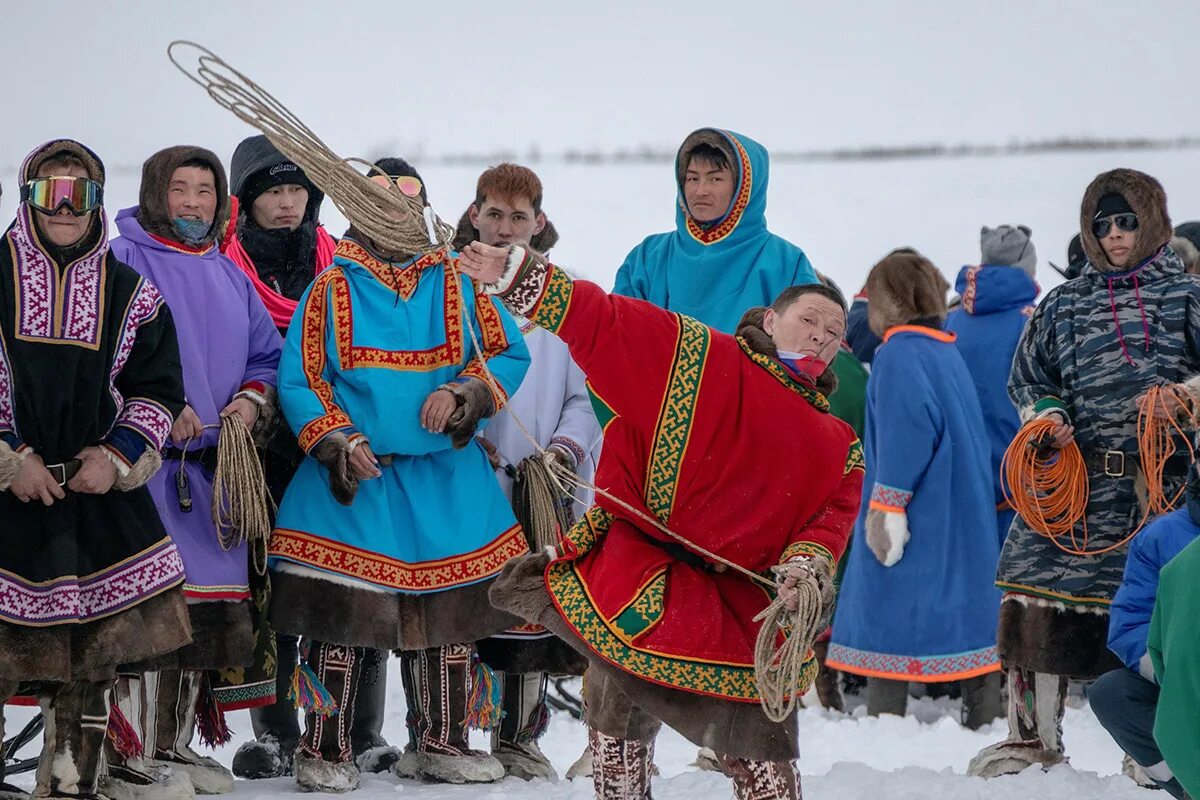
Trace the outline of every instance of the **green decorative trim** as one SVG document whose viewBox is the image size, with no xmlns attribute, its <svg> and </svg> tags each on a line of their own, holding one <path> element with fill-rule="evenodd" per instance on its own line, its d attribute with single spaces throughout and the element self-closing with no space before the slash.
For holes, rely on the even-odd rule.
<svg viewBox="0 0 1200 800">
<path fill-rule="evenodd" d="M 276 697 L 276 679 L 271 679 L 249 684 L 220 686 L 214 686 L 212 690 L 215 701 L 222 710 L 228 711 L 268 704 L 267 700 L 274 701 Z"/>
<path fill-rule="evenodd" d="M 849 474 L 852 470 L 857 469 L 865 471 L 865 459 L 862 441 L 856 438 L 851 444 L 849 448 L 845 465 L 843 475 Z"/>
<path fill-rule="evenodd" d="M 676 494 L 681 466 L 690 440 L 690 435 L 701 382 L 711 340 L 711 331 L 707 326 L 689 317 L 675 314 L 678 324 L 678 333 L 672 369 L 661 408 L 654 438 L 654 446 L 647 468 L 645 495 L 648 509 L 665 523 L 669 519 Z"/>
<path fill-rule="evenodd" d="M 1065 604 L 1092 607 L 1111 607 L 1112 599 L 1078 597 L 1045 589 L 1020 584 L 1001 581 L 996 581 L 995 585 L 1001 589 L 1014 594 L 1027 595 L 1051 601 L 1060 602 Z"/>
<path fill-rule="evenodd" d="M 752 349 L 746 340 L 742 337 L 736 337 L 738 343 L 749 358 L 786 386 L 799 394 L 819 411 L 829 414 L 830 408 L 829 403 L 825 396 L 814 388 L 803 383 L 794 378 L 790 373 L 775 360 Z"/>
<path fill-rule="evenodd" d="M 548 264 L 549 272 L 542 295 L 529 319 L 552 333 L 558 333 L 567 314 L 573 290 L 573 282 L 562 269 Z"/>
<path fill-rule="evenodd" d="M 637 648 L 624 641 L 621 635 L 594 607 L 582 579 L 571 562 L 561 562 L 550 565 L 547 575 L 547 585 L 564 619 L 596 653 L 610 663 L 638 677 L 660 685 L 719 698 L 745 702 L 759 702 L 754 666 L 710 662 L 657 653 Z M 810 656 L 803 668 L 794 693 L 798 695 L 807 691 L 819 670 L 816 660 Z M 705 630 L 696 629 L 696 637 L 706 636 Z"/>
<path fill-rule="evenodd" d="M 607 532 L 613 520 L 613 515 L 599 506 L 592 506 L 578 522 L 567 531 L 557 549 L 557 558 L 576 558 L 591 550 L 601 535 Z"/>
<path fill-rule="evenodd" d="M 832 570 L 836 565 L 837 561 L 832 552 L 822 545 L 812 542 L 794 542 L 785 549 L 779 560 L 781 564 L 786 562 L 793 558 L 807 556 L 827 559 Z"/>
<path fill-rule="evenodd" d="M 619 415 L 595 390 L 590 381 L 585 381 L 585 386 L 588 392 L 589 398 L 595 416 L 603 434 L 606 433 L 609 426 Z"/>
<path fill-rule="evenodd" d="M 666 584 L 666 572 L 665 567 L 646 583 L 627 607 L 613 618 L 613 625 L 618 635 L 622 635 L 626 642 L 630 642 L 636 637 L 645 632 L 662 619 Z"/>
</svg>

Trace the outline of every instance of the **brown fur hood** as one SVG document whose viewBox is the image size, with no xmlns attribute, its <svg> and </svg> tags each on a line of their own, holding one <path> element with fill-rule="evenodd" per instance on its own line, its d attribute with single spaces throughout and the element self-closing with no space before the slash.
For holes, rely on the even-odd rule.
<svg viewBox="0 0 1200 800">
<path fill-rule="evenodd" d="M 946 279 L 928 259 L 914 250 L 905 248 L 893 251 L 872 268 L 866 282 L 865 293 L 870 299 L 868 306 L 868 324 L 873 333 L 882 337 L 889 328 L 919 320 L 944 319 L 947 314 L 946 295 L 950 287 Z"/>
<path fill-rule="evenodd" d="M 18 181 L 21 186 L 33 179 L 41 165 L 53 156 L 66 152 L 79 158 L 85 164 L 90 178 L 103 186 L 106 178 L 104 165 L 94 152 L 79 142 L 69 139 L 56 139 L 48 142 L 30 153 L 26 158 L 19 171 Z"/>
<path fill-rule="evenodd" d="M 1136 244 L 1131 255 L 1130 266 L 1141 264 L 1170 241 L 1173 232 L 1168 214 L 1166 194 L 1161 184 L 1151 176 L 1135 170 L 1122 168 L 1106 172 L 1096 177 L 1088 187 L 1082 201 L 1080 219 L 1082 245 L 1089 263 L 1100 272 L 1122 272 L 1129 268 L 1117 268 L 1109 263 L 1101 245 L 1092 231 L 1092 223 L 1101 198 L 1112 191 L 1121 194 L 1138 217 L 1139 225 Z"/>
<path fill-rule="evenodd" d="M 479 235 L 478 231 L 470 222 L 469 207 L 463 213 L 458 223 L 452 245 L 454 249 L 460 251 L 472 242 L 477 240 Z M 558 242 L 559 236 L 555 227 L 547 216 L 544 229 L 530 240 L 530 248 L 541 254 L 545 254 Z"/>
<path fill-rule="evenodd" d="M 144 163 L 139 198 L 138 223 L 149 233 L 175 241 L 181 241 L 170 220 L 167 199 L 167 186 L 174 171 L 188 161 L 198 160 L 207 164 L 214 174 L 218 202 L 214 221 L 202 245 L 207 245 L 220 239 L 229 220 L 231 207 L 228 182 L 224 168 L 219 158 L 209 150 L 200 147 L 183 145 L 166 148 L 154 154 Z"/>
<path fill-rule="evenodd" d="M 735 180 L 738 173 L 739 155 L 731 146 L 727 138 L 714 128 L 703 128 L 695 131 L 687 136 L 678 151 L 676 159 L 677 184 L 680 192 L 682 192 L 688 164 L 684 156 L 699 145 L 706 144 L 715 148 L 723 153 L 734 172 Z"/>
</svg>

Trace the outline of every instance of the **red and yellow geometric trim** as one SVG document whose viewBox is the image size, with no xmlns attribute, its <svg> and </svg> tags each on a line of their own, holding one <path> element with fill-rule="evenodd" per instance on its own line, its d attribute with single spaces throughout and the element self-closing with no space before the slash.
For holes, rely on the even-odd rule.
<svg viewBox="0 0 1200 800">
<path fill-rule="evenodd" d="M 471 552 L 444 559 L 413 564 L 302 531 L 278 528 L 273 531 L 267 555 L 393 590 L 412 593 L 435 592 L 478 582 L 497 574 L 509 559 L 530 552 L 521 526 L 514 525 L 485 546 Z"/>
<path fill-rule="evenodd" d="M 360 245 L 352 240 L 343 238 L 336 246 L 334 257 L 351 261 L 361 266 L 387 287 L 396 292 L 406 301 L 410 299 L 419 282 L 421 272 L 428 267 L 450 262 L 448 251 L 444 248 L 433 251 L 402 267 L 394 267 L 378 260 Z"/>
<path fill-rule="evenodd" d="M 856 438 L 851 444 L 849 448 L 843 474 L 845 476 L 855 469 L 865 472 L 865 459 L 863 447 L 861 440 Z"/>
<path fill-rule="evenodd" d="M 782 564 L 794 558 L 801 557 L 820 557 L 828 560 L 831 566 L 836 568 L 837 560 L 829 550 L 820 544 L 804 541 L 792 543 L 786 547 L 778 562 Z"/>
<path fill-rule="evenodd" d="M 732 144 L 736 151 L 739 162 L 739 186 L 729 211 L 720 223 L 711 228 L 705 229 L 692 218 L 682 197 L 679 201 L 686 221 L 687 231 L 692 238 L 703 245 L 710 245 L 719 242 L 731 234 L 737 227 L 749 202 L 753 184 L 753 171 L 748 153 L 736 138 L 722 131 L 722 135 Z"/>
<path fill-rule="evenodd" d="M 298 434 L 298 442 L 301 448 L 307 453 L 328 434 L 340 429 L 352 427 L 352 423 L 347 415 L 339 409 L 334 410 L 307 423 Z"/>
</svg>

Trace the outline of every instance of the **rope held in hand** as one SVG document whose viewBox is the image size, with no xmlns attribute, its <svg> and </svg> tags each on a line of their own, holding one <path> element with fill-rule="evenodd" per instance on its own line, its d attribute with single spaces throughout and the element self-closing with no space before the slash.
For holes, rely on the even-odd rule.
<svg viewBox="0 0 1200 800">
<path fill-rule="evenodd" d="M 252 435 L 241 416 L 233 412 L 221 420 L 217 452 L 217 462 L 213 482 L 212 516 L 217 528 L 219 544 L 227 551 L 249 542 L 258 575 L 266 575 L 266 547 L 272 531 L 268 509 L 273 503 L 266 486 L 264 471 L 256 450 Z"/>
<path fill-rule="evenodd" d="M 170 43 L 167 54 L 172 63 L 191 80 L 201 86 L 217 104 L 263 133 L 287 157 L 301 167 L 352 224 L 385 249 L 398 253 L 423 255 L 449 246 L 455 231 L 418 200 L 377 185 L 351 167 L 352 162 L 371 165 L 360 159 L 340 159 L 312 130 L 267 91 L 206 48 L 193 42 L 181 40 Z M 801 591 L 799 611 L 790 613 L 777 597 L 754 621 L 762 620 L 761 647 L 756 646 L 756 673 L 763 707 L 769 718 L 785 709 L 784 716 L 792 710 L 803 661 L 819 632 L 820 601 L 811 585 Z M 562 492 L 572 496 L 575 488 L 588 489 L 693 551 L 775 592 L 777 583 L 713 553 L 673 531 L 657 519 L 559 465 L 508 406 L 512 419 L 547 467 L 548 474 Z M 482 367 L 485 380 L 494 391 L 500 390 L 471 324 L 465 324 Z M 781 648 L 768 656 L 776 631 L 790 627 L 792 632 Z M 175 51 L 187 48 L 200 52 L 191 68 L 183 66 Z"/>
<path fill-rule="evenodd" d="M 1149 389 L 1139 411 L 1137 426 L 1141 470 L 1146 482 L 1147 496 L 1145 512 L 1137 527 L 1117 543 L 1090 549 L 1086 514 L 1090 493 L 1087 465 L 1074 439 L 1058 450 L 1049 443 L 1058 424 L 1052 419 L 1034 419 L 1022 427 L 1006 451 L 1001 464 L 1002 488 L 1009 503 L 1032 530 L 1048 538 L 1061 550 L 1075 556 L 1099 556 L 1124 546 L 1142 530 L 1150 517 L 1174 509 L 1184 494 L 1183 487 L 1172 497 L 1167 499 L 1163 474 L 1165 465 L 1177 450 L 1176 438 L 1186 442 L 1191 464 L 1196 460 L 1194 449 L 1169 400 L 1186 410 L 1191 425 L 1197 423 L 1185 392 L 1177 386 L 1156 386 Z"/>
</svg>

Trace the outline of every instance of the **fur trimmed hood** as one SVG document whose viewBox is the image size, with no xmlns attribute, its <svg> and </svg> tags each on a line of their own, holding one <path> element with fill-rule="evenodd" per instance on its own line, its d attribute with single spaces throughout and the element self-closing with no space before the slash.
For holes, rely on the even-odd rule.
<svg viewBox="0 0 1200 800">
<path fill-rule="evenodd" d="M 18 173 L 18 183 L 22 186 L 34 177 L 41 165 L 54 156 L 64 153 L 68 153 L 77 157 L 87 166 L 89 177 L 103 187 L 106 176 L 104 165 L 96 153 L 79 142 L 71 139 L 55 139 L 44 144 L 27 155 Z"/>
<path fill-rule="evenodd" d="M 1161 184 L 1150 175 L 1131 169 L 1120 168 L 1103 173 L 1095 178 L 1086 190 L 1081 204 L 1080 223 L 1081 242 L 1089 263 L 1098 271 L 1107 273 L 1127 271 L 1130 267 L 1143 263 L 1169 242 L 1173 233 L 1168 213 L 1166 193 Z M 1131 254 L 1129 267 L 1115 267 L 1109 263 L 1101 245 L 1092 230 L 1092 223 L 1101 198 L 1112 191 L 1121 194 L 1139 219 L 1136 244 Z"/>
<path fill-rule="evenodd" d="M 452 244 L 453 249 L 460 251 L 472 242 L 478 240 L 479 232 L 472 224 L 470 220 L 470 206 L 463 213 L 458 222 Z M 529 247 L 540 254 L 545 254 L 560 240 L 556 229 L 548 217 L 542 231 L 534 236 L 529 243 Z"/>
<path fill-rule="evenodd" d="M 679 148 L 676 160 L 677 185 L 682 193 L 688 162 L 685 155 L 698 146 L 704 144 L 714 147 L 723 153 L 732 169 L 736 172 L 736 166 L 739 162 L 739 155 L 730 144 L 728 138 L 715 128 L 704 128 L 695 131 L 687 136 Z"/>
<path fill-rule="evenodd" d="M 207 246 L 221 239 L 229 221 L 231 205 L 228 182 L 223 164 L 215 154 L 205 148 L 184 145 L 166 148 L 154 154 L 144 163 L 139 197 L 137 220 L 146 232 L 178 242 L 179 237 L 171 222 L 167 202 L 167 185 L 174 171 L 188 161 L 198 160 L 206 164 L 214 174 L 217 194 L 217 207 L 213 223 L 201 246 Z"/>
<path fill-rule="evenodd" d="M 869 328 L 878 336 L 882 336 L 889 328 L 921 320 L 937 319 L 944 320 L 947 315 L 946 295 L 950 287 L 946 279 L 928 259 L 914 250 L 905 248 L 893 251 L 873 267 L 866 281 L 865 292 L 869 297 L 868 312 Z"/>
</svg>

